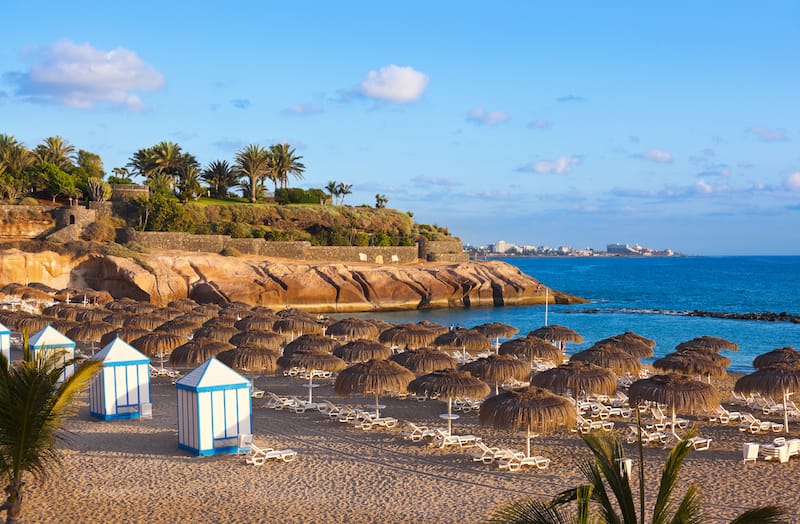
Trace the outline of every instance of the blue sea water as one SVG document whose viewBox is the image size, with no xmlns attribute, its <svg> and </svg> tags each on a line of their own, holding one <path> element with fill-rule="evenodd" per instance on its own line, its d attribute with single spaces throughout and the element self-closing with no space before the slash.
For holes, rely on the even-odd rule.
<svg viewBox="0 0 800 524">
<path fill-rule="evenodd" d="M 739 344 L 739 352 L 722 352 L 732 361 L 729 371 L 752 372 L 752 361 L 755 356 L 775 348 L 790 345 L 800 349 L 800 324 L 686 316 L 682 313 L 694 310 L 735 313 L 786 312 L 800 316 L 800 257 L 682 257 L 660 258 L 537 258 L 502 258 L 549 287 L 589 299 L 590 304 L 549 306 L 547 323 L 565 325 L 580 333 L 585 338 L 582 344 L 568 344 L 566 352 L 571 353 L 588 347 L 600 339 L 627 331 L 633 331 L 656 341 L 656 358 L 671 352 L 678 343 L 698 336 L 709 335 L 731 340 Z M 503 322 L 518 327 L 521 336 L 545 324 L 545 306 L 515 306 L 513 307 L 458 309 L 379 313 L 360 315 L 396 322 L 434 321 L 445 325 L 458 324 L 467 327 L 490 321 Z"/>
</svg>

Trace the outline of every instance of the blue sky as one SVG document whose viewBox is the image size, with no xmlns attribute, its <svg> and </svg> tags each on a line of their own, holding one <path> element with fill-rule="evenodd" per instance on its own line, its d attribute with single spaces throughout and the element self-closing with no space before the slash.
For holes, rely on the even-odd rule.
<svg viewBox="0 0 800 524">
<path fill-rule="evenodd" d="M 0 132 L 12 134 L 31 148 L 48 136 L 59 134 L 76 146 L 100 154 L 107 170 L 125 165 L 133 152 L 166 139 L 176 142 L 203 162 L 232 158 L 246 144 L 288 142 L 296 147 L 308 169 L 300 187 L 323 187 L 330 179 L 353 184 L 347 204 L 374 204 L 376 192 L 387 195 L 390 207 L 413 212 L 416 221 L 447 226 L 466 243 L 485 244 L 501 239 L 519 244 L 604 248 L 608 242 L 625 242 L 695 254 L 800 254 L 800 38 L 800 3 L 789 1 L 747 2 L 397 2 L 79 2 L 73 4 L 11 1 L 3 6 L 8 20 L 0 40 Z"/>
</svg>

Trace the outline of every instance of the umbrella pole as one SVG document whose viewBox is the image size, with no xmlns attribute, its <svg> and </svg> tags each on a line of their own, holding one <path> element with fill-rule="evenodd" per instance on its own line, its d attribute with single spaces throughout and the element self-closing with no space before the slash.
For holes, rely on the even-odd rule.
<svg viewBox="0 0 800 524">
<path fill-rule="evenodd" d="M 789 433 L 788 422 L 788 413 L 787 409 L 788 399 L 788 395 L 786 390 L 784 390 L 783 393 L 783 399 L 784 421 L 784 432 L 788 434 Z"/>
<path fill-rule="evenodd" d="M 448 397 L 448 435 L 452 435 L 452 397 Z"/>
<path fill-rule="evenodd" d="M 380 410 L 379 402 L 379 398 L 377 394 L 376 395 L 376 405 L 375 403 L 376 409 L 376 418 L 380 418 L 380 417 L 379 408 Z"/>
<path fill-rule="evenodd" d="M 309 388 L 308 402 L 310 403 L 312 402 L 313 382 L 313 370 L 309 370 L 309 384 L 308 388 Z"/>
<path fill-rule="evenodd" d="M 680 439 L 681 438 L 677 435 L 675 426 L 676 422 L 676 414 L 674 406 L 672 408 L 672 423 L 671 427 L 672 433 L 679 441 Z"/>
<path fill-rule="evenodd" d="M 530 444 L 531 436 L 530 427 L 528 426 L 526 430 L 526 443 L 527 457 L 529 458 L 531 455 L 531 448 Z"/>
</svg>

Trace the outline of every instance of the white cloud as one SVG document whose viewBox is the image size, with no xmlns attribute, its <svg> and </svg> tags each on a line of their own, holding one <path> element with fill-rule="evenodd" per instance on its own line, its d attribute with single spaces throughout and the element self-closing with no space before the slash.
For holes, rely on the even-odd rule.
<svg viewBox="0 0 800 524">
<path fill-rule="evenodd" d="M 476 107 L 467 115 L 467 120 L 478 125 L 495 125 L 509 120 L 510 118 L 506 112 L 498 111 L 487 112 L 480 107 Z"/>
<path fill-rule="evenodd" d="M 121 47 L 109 51 L 95 48 L 88 43 L 77 44 L 69 40 L 63 40 L 30 55 L 33 62 L 29 73 L 15 73 L 12 78 L 18 85 L 17 94 L 34 102 L 61 104 L 81 109 L 89 109 L 98 104 L 107 104 L 120 106 L 133 110 L 145 110 L 145 105 L 135 91 L 155 91 L 164 85 L 164 76 L 152 66 L 143 61 L 135 52 Z"/>
<path fill-rule="evenodd" d="M 528 123 L 528 128 L 537 129 L 548 129 L 552 128 L 552 122 L 542 119 L 537 119 Z"/>
<path fill-rule="evenodd" d="M 793 173 L 786 178 L 784 182 L 784 187 L 790 191 L 800 191 L 800 171 L 798 171 Z"/>
<path fill-rule="evenodd" d="M 311 104 L 296 104 L 285 109 L 283 112 L 287 114 L 308 115 L 312 114 L 321 113 L 323 109 L 318 106 Z"/>
<path fill-rule="evenodd" d="M 462 183 L 460 181 L 454 178 L 434 177 L 421 175 L 413 178 L 411 180 L 420 186 L 439 186 L 452 187 L 460 185 Z"/>
<path fill-rule="evenodd" d="M 762 141 L 768 142 L 785 141 L 787 138 L 784 132 L 760 126 L 755 126 L 748 129 L 747 131 L 755 135 Z"/>
<path fill-rule="evenodd" d="M 423 94 L 429 83 L 428 76 L 410 67 L 403 67 L 392 64 L 379 69 L 369 71 L 366 78 L 360 85 L 359 93 L 366 97 L 386 101 L 397 104 L 402 104 L 418 100 Z"/>
<path fill-rule="evenodd" d="M 668 151 L 657 149 L 652 149 L 645 152 L 640 153 L 634 156 L 641 159 L 652 161 L 658 163 L 671 163 L 673 160 L 672 154 Z"/>
<path fill-rule="evenodd" d="M 562 156 L 552 160 L 542 160 L 522 167 L 517 171 L 526 172 L 530 172 L 540 174 L 563 174 L 568 173 L 573 166 L 580 164 L 580 158 L 575 156 Z"/>
</svg>

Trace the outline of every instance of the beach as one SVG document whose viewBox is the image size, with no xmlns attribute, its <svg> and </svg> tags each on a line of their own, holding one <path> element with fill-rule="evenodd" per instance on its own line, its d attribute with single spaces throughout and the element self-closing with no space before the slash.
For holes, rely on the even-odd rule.
<svg viewBox="0 0 800 524">
<path fill-rule="evenodd" d="M 265 408 L 266 399 L 253 398 L 253 432 L 257 446 L 294 449 L 299 455 L 291 462 L 270 461 L 259 467 L 246 464 L 242 456 L 195 457 L 177 448 L 176 388 L 168 378 L 152 378 L 153 419 L 100 422 L 90 418 L 87 401 L 83 399 L 78 415 L 67 423 L 68 436 L 63 464 L 41 483 L 29 477 L 22 515 L 25 522 L 326 522 L 407 522 L 470 523 L 483 521 L 494 508 L 517 499 L 537 498 L 545 500 L 583 480 L 575 461 L 589 455 L 578 434 L 566 430 L 532 439 L 533 453 L 551 458 L 550 468 L 503 472 L 494 464 L 475 463 L 470 456 L 474 449 L 440 448 L 403 439 L 404 421 L 441 427 L 439 415 L 447 410 L 442 401 L 381 398 L 382 414 L 400 419 L 397 428 L 364 430 L 335 421 L 316 411 L 301 413 Z M 794 512 L 794 521 L 800 521 L 800 493 L 795 489 L 800 479 L 799 457 L 782 464 L 772 461 L 742 462 L 742 445 L 746 442 L 770 443 L 777 433 L 755 435 L 739 432 L 736 423 L 720 424 L 691 418 L 701 436 L 713 438 L 708 451 L 691 451 L 685 460 L 676 495 L 682 496 L 689 482 L 698 485 L 709 522 L 725 522 L 751 506 L 780 503 Z M 453 433 L 479 435 L 487 445 L 525 450 L 524 437 L 510 431 L 479 425 L 476 411 L 454 420 Z M 644 448 L 646 496 L 651 507 L 668 450 L 660 448 Z M 283 395 L 307 396 L 304 380 L 280 376 L 255 377 L 255 387 Z M 321 380 L 314 399 L 330 399 L 333 403 L 370 406 L 375 398 L 335 396 L 330 380 Z M 635 445 L 625 444 L 626 455 L 638 463 Z M 628 422 L 616 419 L 616 428 L 627 429 Z"/>
</svg>

